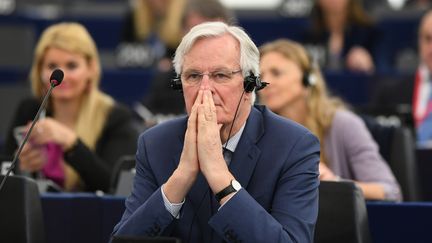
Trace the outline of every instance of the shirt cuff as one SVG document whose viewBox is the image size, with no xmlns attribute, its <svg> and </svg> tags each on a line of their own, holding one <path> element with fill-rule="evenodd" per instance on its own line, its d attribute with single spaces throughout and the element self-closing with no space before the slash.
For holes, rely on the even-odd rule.
<svg viewBox="0 0 432 243">
<path fill-rule="evenodd" d="M 236 191 L 231 195 L 230 195 L 228 199 L 218 208 L 218 212 L 232 197 L 236 196 L 234 195 L 237 194 L 238 191 Z M 239 191 L 243 189 L 241 187 L 241 189 Z"/>
<path fill-rule="evenodd" d="M 183 199 L 183 201 L 179 203 L 171 203 L 168 199 L 164 193 L 163 189 L 164 185 L 163 184 L 161 188 L 162 198 L 163 196 L 164 205 L 167 210 L 174 218 L 179 219 L 180 217 L 179 213 L 185 201 L 185 199 Z"/>
</svg>

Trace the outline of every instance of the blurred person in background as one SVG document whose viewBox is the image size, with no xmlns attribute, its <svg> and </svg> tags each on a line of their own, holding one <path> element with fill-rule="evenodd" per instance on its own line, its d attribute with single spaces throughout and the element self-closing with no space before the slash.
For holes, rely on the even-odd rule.
<svg viewBox="0 0 432 243">
<path fill-rule="evenodd" d="M 155 67 L 166 70 L 170 68 L 170 61 L 182 37 L 181 20 L 183 13 L 184 6 L 187 0 L 131 0 L 131 10 L 126 16 L 122 39 L 122 42 L 118 48 L 117 53 L 117 62 L 120 67 Z"/>
<path fill-rule="evenodd" d="M 151 81 L 149 91 L 143 99 L 142 104 L 138 104 L 135 109 L 141 116 L 146 123 L 146 128 L 160 122 L 185 113 L 185 106 L 183 96 L 182 94 L 171 89 L 169 84 L 172 78 L 176 75 L 172 65 L 169 70 L 159 69 L 155 71 L 154 77 Z M 231 24 L 235 24 L 237 22 L 233 11 L 227 8 L 218 0 L 188 0 L 184 9 L 184 12 L 181 19 L 181 24 L 182 34 L 185 34 L 194 26 L 204 22 L 215 21 L 220 21 Z"/>
<path fill-rule="evenodd" d="M 303 41 L 314 57 L 325 70 L 340 71 L 347 70 L 356 72 L 373 73 L 375 69 L 374 59 L 372 55 L 376 38 L 377 32 L 371 19 L 366 13 L 359 0 L 316 0 L 311 12 L 311 27 L 307 30 Z"/>
<path fill-rule="evenodd" d="M 423 16 L 420 22 L 418 34 L 419 59 L 419 65 L 415 73 L 406 78 L 395 80 L 383 80 L 376 88 L 372 103 L 372 107 L 382 107 L 382 109 L 389 109 L 394 110 L 394 107 L 409 107 L 412 115 L 413 125 L 416 132 L 416 139 L 419 146 L 432 146 L 432 80 L 431 76 L 432 68 L 432 10 L 428 10 Z"/>
<path fill-rule="evenodd" d="M 133 124 L 132 116 L 129 110 L 117 103 L 108 95 L 99 90 L 101 70 L 98 52 L 94 41 L 84 26 L 77 23 L 61 23 L 50 26 L 43 32 L 36 46 L 30 75 L 32 90 L 35 97 L 27 98 L 21 102 L 13 118 L 6 140 L 6 154 L 12 155 L 17 148 L 17 142 L 13 132 L 22 127 L 26 133 L 50 85 L 49 78 L 54 69 L 61 69 L 64 73 L 64 80 L 60 85 L 53 89 L 43 116 L 38 120 L 28 141 L 24 147 L 19 158 L 19 171 L 23 173 L 36 174 L 41 177 L 52 180 L 66 191 L 108 191 L 110 183 L 112 169 L 116 161 L 123 155 L 134 154 L 136 149 L 137 132 Z"/>
<path fill-rule="evenodd" d="M 429 0 L 406 0 L 405 7 L 408 8 L 412 8 L 420 10 L 423 10 L 431 7 L 432 5 L 431 1 Z"/>
<path fill-rule="evenodd" d="M 387 14 L 392 14 L 396 16 L 400 14 L 405 14 L 410 11 L 423 11 L 431 7 L 431 0 L 396 0 L 398 1 L 392 0 L 363 0 L 363 4 L 366 10 L 374 16 L 380 17 L 380 15 Z"/>
<path fill-rule="evenodd" d="M 281 39 L 266 44 L 260 47 L 261 59 L 260 66 L 261 78 L 271 84 L 259 93 L 262 103 L 274 112 L 299 123 L 311 130 L 313 134 L 319 138 L 321 147 L 320 174 L 320 180 L 332 180 L 347 179 L 354 180 L 362 190 L 366 199 L 377 200 L 401 200 L 401 194 L 399 186 L 388 165 L 379 154 L 378 147 L 361 118 L 347 109 L 345 104 L 339 99 L 328 95 L 326 85 L 318 67 L 312 63 L 305 49 L 298 43 L 288 40 Z"/>
</svg>

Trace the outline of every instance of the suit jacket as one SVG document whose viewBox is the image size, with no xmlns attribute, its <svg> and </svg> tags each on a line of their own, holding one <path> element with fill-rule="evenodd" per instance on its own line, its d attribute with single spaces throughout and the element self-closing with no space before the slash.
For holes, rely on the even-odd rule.
<svg viewBox="0 0 432 243">
<path fill-rule="evenodd" d="M 113 235 L 174 236 L 179 238 L 184 242 L 245 242 L 312 242 L 314 229 L 318 211 L 318 184 L 319 142 L 307 129 L 293 122 L 278 116 L 261 106 L 252 108 L 238 146 L 233 154 L 229 169 L 243 187 L 222 208 L 217 204 L 204 176 L 200 174 L 187 196 L 180 212 L 180 219 L 175 219 L 165 208 L 160 187 L 166 182 L 178 165 L 183 145 L 188 118 L 175 119 L 159 125 L 148 130 L 140 136 L 138 144 L 136 174 L 131 195 L 126 199 L 126 209 L 121 220 L 114 229 Z"/>
</svg>

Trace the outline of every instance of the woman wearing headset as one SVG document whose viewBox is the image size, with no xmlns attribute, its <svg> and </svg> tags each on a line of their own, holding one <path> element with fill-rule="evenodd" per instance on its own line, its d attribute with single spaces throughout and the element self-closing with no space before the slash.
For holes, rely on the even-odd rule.
<svg viewBox="0 0 432 243">
<path fill-rule="evenodd" d="M 341 178 L 354 180 L 361 189 L 366 199 L 379 200 L 401 200 L 401 194 L 399 186 L 387 164 L 380 155 L 377 146 L 362 120 L 352 112 L 348 110 L 340 99 L 328 95 L 325 82 L 318 68 L 313 65 L 304 48 L 298 43 L 287 40 L 278 40 L 264 45 L 260 48 L 261 58 L 260 69 L 262 79 L 271 84 L 259 93 L 261 101 L 277 114 L 293 120 L 303 125 L 309 129 L 320 139 L 321 147 L 320 180 L 337 180 Z"/>
</svg>

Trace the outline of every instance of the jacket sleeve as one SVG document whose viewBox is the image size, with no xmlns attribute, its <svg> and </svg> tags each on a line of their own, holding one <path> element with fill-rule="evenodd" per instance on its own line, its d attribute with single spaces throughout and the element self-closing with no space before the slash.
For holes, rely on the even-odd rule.
<svg viewBox="0 0 432 243">
<path fill-rule="evenodd" d="M 284 168 L 277 183 L 270 212 L 268 212 L 259 204 L 255 200 L 245 189 L 242 189 L 231 198 L 211 219 L 209 223 L 218 234 L 228 242 L 313 242 L 314 227 L 318 213 L 318 190 L 319 182 L 318 178 L 319 146 L 318 140 L 314 136 L 307 132 L 295 145 L 286 160 L 295 163 L 286 163 Z"/>
<path fill-rule="evenodd" d="M 65 160 L 79 173 L 85 184 L 87 191 L 103 190 L 107 192 L 110 188 L 111 176 L 114 165 L 122 155 L 133 155 L 136 151 L 136 144 L 138 133 L 132 122 L 132 116 L 128 110 L 115 106 L 112 110 L 101 136 L 98 140 L 95 152 L 81 142 L 80 142 L 70 151 L 64 154 Z"/>
<path fill-rule="evenodd" d="M 334 125 L 337 129 L 339 146 L 347 157 L 346 160 L 353 175 L 353 179 L 362 182 L 374 182 L 383 185 L 386 199 L 391 200 L 401 200 L 401 193 L 400 188 L 391 170 L 380 154 L 378 146 L 364 123 L 359 117 L 352 113 L 345 112 L 340 115 L 339 119 L 334 121 Z"/>
</svg>

